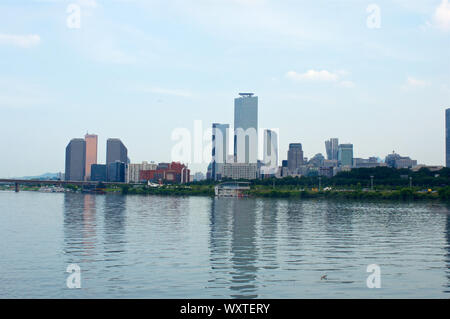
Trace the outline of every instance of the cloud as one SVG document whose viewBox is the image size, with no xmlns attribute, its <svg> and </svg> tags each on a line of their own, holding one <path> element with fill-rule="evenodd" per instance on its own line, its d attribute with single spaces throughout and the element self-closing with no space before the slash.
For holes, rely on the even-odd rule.
<svg viewBox="0 0 450 319">
<path fill-rule="evenodd" d="M 17 46 L 23 48 L 30 48 L 39 44 L 41 40 L 39 35 L 20 35 L 4 34 L 0 34 L 0 44 L 11 45 Z"/>
<path fill-rule="evenodd" d="M 438 28 L 444 31 L 450 31 L 450 3 L 446 0 L 442 0 L 441 4 L 436 8 L 433 18 L 434 25 Z"/>
<path fill-rule="evenodd" d="M 294 81 L 305 82 L 312 82 L 319 83 L 317 82 L 332 83 L 336 83 L 339 87 L 348 88 L 355 88 L 355 83 L 351 81 L 347 80 L 339 80 L 343 77 L 347 76 L 349 73 L 345 70 L 340 70 L 335 72 L 331 72 L 326 70 L 322 70 L 318 71 L 311 69 L 304 73 L 298 73 L 294 71 L 290 71 L 286 73 L 286 77 Z"/>
<path fill-rule="evenodd" d="M 287 72 L 286 77 L 292 80 L 299 81 L 310 81 L 329 82 L 333 82 L 337 81 L 339 76 L 335 73 L 330 72 L 326 70 L 316 71 L 312 69 L 304 73 L 298 73 L 294 71 L 291 71 Z"/>
<path fill-rule="evenodd" d="M 430 86 L 430 82 L 423 80 L 418 79 L 413 77 L 408 77 L 405 84 L 401 87 L 404 89 L 420 88 L 424 88 Z"/>
</svg>

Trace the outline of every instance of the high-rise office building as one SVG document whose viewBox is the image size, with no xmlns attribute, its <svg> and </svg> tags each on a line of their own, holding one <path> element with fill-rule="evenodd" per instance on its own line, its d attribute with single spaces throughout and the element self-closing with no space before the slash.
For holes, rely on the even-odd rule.
<svg viewBox="0 0 450 319">
<path fill-rule="evenodd" d="M 274 169 L 278 168 L 278 137 L 276 132 L 272 130 L 267 129 L 265 130 L 264 131 L 264 147 L 263 162 L 265 166 L 268 166 Z"/>
<path fill-rule="evenodd" d="M 225 124 L 213 123 L 212 126 L 212 179 L 217 180 L 221 180 L 223 173 L 223 164 L 227 163 L 227 158 L 229 151 L 229 124 Z"/>
<path fill-rule="evenodd" d="M 66 148 L 65 169 L 65 181 L 83 181 L 85 177 L 86 148 L 86 144 L 85 139 L 77 138 L 70 141 Z"/>
<path fill-rule="evenodd" d="M 288 158 L 288 170 L 290 171 L 294 171 L 304 164 L 303 152 L 301 143 L 291 143 L 290 145 L 289 143 Z"/>
<path fill-rule="evenodd" d="M 445 116 L 446 138 L 446 148 L 445 152 L 446 156 L 446 167 L 450 167 L 450 108 L 447 108 L 445 112 Z"/>
<path fill-rule="evenodd" d="M 325 141 L 325 143 L 327 158 L 329 160 L 338 160 L 338 147 L 339 145 L 338 138 L 330 138 L 330 140 Z"/>
<path fill-rule="evenodd" d="M 127 149 L 120 139 L 114 138 L 109 138 L 107 141 L 107 148 L 106 163 L 107 165 L 113 163 L 117 161 L 127 164 L 128 160 Z"/>
<path fill-rule="evenodd" d="M 341 167 L 342 166 L 346 166 L 350 167 L 353 166 L 353 144 L 340 144 L 338 148 L 338 161 Z"/>
<path fill-rule="evenodd" d="M 87 180 L 89 180 L 91 175 L 91 165 L 96 164 L 97 164 L 97 154 L 98 140 L 98 136 L 94 134 L 86 134 L 85 136 L 86 148 L 86 160 L 85 175 Z"/>
<path fill-rule="evenodd" d="M 234 112 L 234 161 L 240 163 L 257 163 L 258 149 L 258 98 L 252 93 L 239 93 L 240 97 L 235 99 Z"/>
</svg>

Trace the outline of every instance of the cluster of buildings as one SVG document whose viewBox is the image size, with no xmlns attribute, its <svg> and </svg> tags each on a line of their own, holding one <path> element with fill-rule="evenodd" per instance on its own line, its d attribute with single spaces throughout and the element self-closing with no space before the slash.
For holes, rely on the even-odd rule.
<svg viewBox="0 0 450 319">
<path fill-rule="evenodd" d="M 143 162 L 139 164 L 131 164 L 128 155 L 128 150 L 121 140 L 117 138 L 108 138 L 106 148 L 106 164 L 101 164 L 97 163 L 97 156 L 98 136 L 93 134 L 86 134 L 84 138 L 75 138 L 70 141 L 66 148 L 65 173 L 63 178 L 67 181 L 91 181 L 121 183 L 140 183 L 150 181 L 160 183 L 168 182 L 173 183 L 184 183 L 190 181 L 190 170 L 183 164 L 174 162 L 170 163 L 153 163 Z"/>
<path fill-rule="evenodd" d="M 107 139 L 106 156 L 106 164 L 97 164 L 98 142 L 98 136 L 94 134 L 86 134 L 84 138 L 75 138 L 70 141 L 66 148 L 65 171 L 64 179 L 67 181 L 84 181 L 119 182 L 125 182 L 126 178 L 127 167 L 129 163 L 128 153 L 127 149 L 120 139 L 114 138 Z"/>
<path fill-rule="evenodd" d="M 382 166 L 397 168 L 411 168 L 419 167 L 416 160 L 393 153 L 386 156 L 384 161 L 377 157 L 361 158 L 355 158 L 353 144 L 349 143 L 340 144 L 338 138 L 331 138 L 325 142 L 326 157 L 319 153 L 309 159 L 304 156 L 304 151 L 301 143 L 291 143 L 287 152 L 287 159 L 278 164 L 278 135 L 275 129 L 263 129 L 263 155 L 262 160 L 258 159 L 258 97 L 251 93 L 239 93 L 239 97 L 234 99 L 234 118 L 233 139 L 230 144 L 230 125 L 223 123 L 212 123 L 212 160 L 208 167 L 206 177 L 203 173 L 199 172 L 192 176 L 187 166 L 178 162 L 165 163 L 143 162 L 139 164 L 130 163 L 127 149 L 120 139 L 114 138 L 107 139 L 106 158 L 106 164 L 97 164 L 97 151 L 98 139 L 97 135 L 87 134 L 84 139 L 80 138 L 72 139 L 66 147 L 65 181 L 91 181 L 125 183 L 140 183 L 145 182 L 168 183 L 184 183 L 209 179 L 217 181 L 225 179 L 241 179 L 248 180 L 272 177 L 281 178 L 289 176 L 297 177 L 304 176 L 324 176 L 331 177 L 342 171 L 346 171 L 356 168 L 370 168 Z M 447 167 L 450 167 L 450 107 L 446 112 L 446 153 Z M 232 145 L 233 149 L 231 153 L 228 145 Z"/>
<path fill-rule="evenodd" d="M 413 160 L 408 157 L 403 157 L 395 153 L 387 155 L 384 162 L 378 157 L 360 158 L 355 158 L 353 154 L 353 144 L 348 143 L 340 144 L 338 138 L 331 138 L 325 142 L 326 158 L 320 153 L 316 154 L 310 159 L 303 157 L 303 151 L 300 143 L 294 143 L 289 145 L 288 156 L 287 160 L 282 161 L 282 165 L 276 177 L 297 176 L 323 176 L 330 177 L 334 176 L 341 171 L 348 171 L 354 168 L 370 168 L 379 167 L 406 168 L 412 168 L 417 166 L 417 161 Z"/>
<path fill-rule="evenodd" d="M 262 175 L 272 175 L 276 173 L 278 160 L 278 137 L 276 131 L 268 129 L 264 130 L 264 153 L 263 160 L 258 160 L 258 97 L 251 93 L 239 93 L 239 97 L 235 99 L 234 112 L 233 151 L 229 156 L 229 124 L 212 123 L 212 160 L 208 168 L 206 178 L 215 180 L 228 179 L 256 179 Z"/>
<path fill-rule="evenodd" d="M 324 176 L 331 177 L 342 171 L 347 171 L 353 168 L 371 168 L 379 166 L 387 166 L 395 168 L 414 168 L 418 162 L 408 157 L 403 157 L 395 153 L 387 155 L 384 162 L 377 157 L 363 158 L 354 158 L 353 144 L 349 143 L 339 144 L 339 138 L 331 138 L 325 142 L 326 158 L 320 153 L 315 155 L 310 159 L 304 156 L 304 152 L 301 143 L 290 143 L 287 155 L 287 159 L 282 161 L 278 167 L 278 136 L 274 130 L 265 129 L 263 136 L 263 159 L 258 161 L 258 97 L 251 93 L 240 93 L 234 104 L 234 116 L 233 151 L 229 156 L 229 124 L 213 123 L 212 128 L 212 161 L 208 167 L 207 178 L 212 180 L 233 179 L 252 179 L 272 177 L 280 178 L 290 176 L 296 177 L 305 176 Z M 448 114 L 450 122 L 450 110 Z M 450 142 L 448 146 L 450 152 Z"/>
</svg>

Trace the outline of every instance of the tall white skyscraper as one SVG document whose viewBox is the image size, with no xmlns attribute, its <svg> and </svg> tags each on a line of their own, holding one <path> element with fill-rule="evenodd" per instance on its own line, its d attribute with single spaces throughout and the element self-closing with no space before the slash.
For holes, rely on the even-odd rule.
<svg viewBox="0 0 450 319">
<path fill-rule="evenodd" d="M 240 97 L 235 99 L 234 118 L 234 158 L 236 163 L 257 163 L 258 149 L 258 97 L 251 93 L 239 93 Z"/>
<path fill-rule="evenodd" d="M 278 138 L 277 134 L 274 130 L 266 129 L 264 131 L 263 159 L 262 164 L 260 168 L 260 172 L 261 176 L 274 176 L 278 171 Z"/>
<path fill-rule="evenodd" d="M 272 130 L 268 129 L 267 129 L 265 130 L 264 131 L 264 147 L 263 162 L 265 166 L 268 166 L 273 168 L 276 169 L 278 168 L 278 137 L 276 132 Z"/>
<path fill-rule="evenodd" d="M 223 166 L 227 161 L 229 150 L 229 124 L 225 124 L 213 123 L 212 126 L 212 172 L 211 170 L 212 179 L 216 180 L 220 180 L 223 175 Z"/>
</svg>

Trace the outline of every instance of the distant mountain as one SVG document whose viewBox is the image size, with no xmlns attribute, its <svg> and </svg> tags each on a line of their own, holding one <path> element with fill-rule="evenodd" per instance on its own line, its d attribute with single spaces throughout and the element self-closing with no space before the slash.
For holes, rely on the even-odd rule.
<svg viewBox="0 0 450 319">
<path fill-rule="evenodd" d="M 47 173 L 37 176 L 26 176 L 13 178 L 13 179 L 32 180 L 56 180 L 60 179 L 60 173 Z"/>
</svg>

